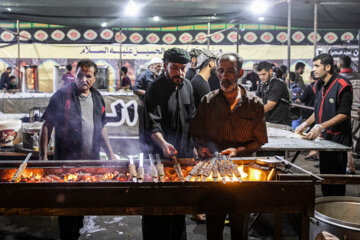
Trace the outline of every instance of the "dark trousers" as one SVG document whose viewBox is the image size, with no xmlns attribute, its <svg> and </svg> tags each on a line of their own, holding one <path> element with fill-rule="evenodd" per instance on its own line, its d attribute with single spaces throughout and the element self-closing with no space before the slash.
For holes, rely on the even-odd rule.
<svg viewBox="0 0 360 240">
<path fill-rule="evenodd" d="M 185 215 L 166 215 L 164 216 L 142 216 L 142 222 L 143 240 L 186 240 L 186 232 Z"/>
<path fill-rule="evenodd" d="M 321 151 L 319 152 L 320 162 L 320 173 L 323 174 L 346 174 L 347 158 L 347 152 L 345 151 L 338 152 L 332 151 Z M 346 185 L 322 185 L 322 192 L 324 196 L 344 196 L 345 194 L 346 189 Z"/>
<path fill-rule="evenodd" d="M 249 214 L 231 214 L 230 212 L 229 217 L 230 219 L 231 237 L 232 240 L 248 240 L 248 226 Z M 226 218 L 226 213 L 222 214 L 206 214 L 206 222 L 207 236 L 207 240 L 222 240 L 223 238 L 224 222 Z"/>
<path fill-rule="evenodd" d="M 84 216 L 59 216 L 58 219 L 59 228 L 60 232 L 60 239 L 63 240 L 77 240 L 80 235 L 79 231 L 83 226 L 83 222 Z"/>
</svg>

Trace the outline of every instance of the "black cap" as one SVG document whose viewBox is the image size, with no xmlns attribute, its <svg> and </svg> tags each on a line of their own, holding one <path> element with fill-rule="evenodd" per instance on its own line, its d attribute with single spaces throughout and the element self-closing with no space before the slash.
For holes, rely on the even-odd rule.
<svg viewBox="0 0 360 240">
<path fill-rule="evenodd" d="M 186 64 L 191 61 L 189 60 L 191 59 L 189 55 L 184 49 L 177 48 L 173 48 L 166 50 L 164 53 L 164 62 L 170 62 L 175 63 Z"/>
</svg>

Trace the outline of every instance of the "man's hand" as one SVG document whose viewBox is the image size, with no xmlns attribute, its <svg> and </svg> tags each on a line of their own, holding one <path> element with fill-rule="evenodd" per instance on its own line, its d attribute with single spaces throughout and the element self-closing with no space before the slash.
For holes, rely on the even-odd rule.
<svg viewBox="0 0 360 240">
<path fill-rule="evenodd" d="M 224 150 L 219 153 L 222 155 L 228 155 L 230 157 L 235 157 L 237 153 L 245 150 L 245 148 L 244 147 L 241 147 L 237 148 L 229 148 Z"/>
<path fill-rule="evenodd" d="M 316 124 L 310 131 L 307 135 L 306 139 L 313 140 L 320 136 L 322 131 L 323 131 L 323 128 L 321 124 Z"/>
<path fill-rule="evenodd" d="M 165 157 L 166 158 L 170 158 L 174 156 L 176 156 L 176 155 L 178 152 L 172 144 L 166 142 L 166 143 L 163 144 L 161 148 L 162 148 L 163 153 Z"/>
<path fill-rule="evenodd" d="M 207 147 L 199 147 L 198 150 L 198 154 L 199 154 L 201 158 L 205 159 L 207 158 L 211 158 L 212 156 L 211 152 L 210 151 Z"/>
<path fill-rule="evenodd" d="M 304 122 L 295 129 L 295 133 L 298 134 L 300 134 L 307 129 L 308 125 L 307 125 L 306 121 Z"/>
</svg>

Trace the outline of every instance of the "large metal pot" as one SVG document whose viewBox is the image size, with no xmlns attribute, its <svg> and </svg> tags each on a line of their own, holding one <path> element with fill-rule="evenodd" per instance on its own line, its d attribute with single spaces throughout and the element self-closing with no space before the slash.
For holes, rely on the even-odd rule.
<svg viewBox="0 0 360 240">
<path fill-rule="evenodd" d="M 356 197 L 334 196 L 336 197 L 324 197 L 316 199 L 314 219 L 313 218 L 310 224 L 310 238 L 311 240 L 315 239 L 318 234 L 322 231 L 326 231 L 336 236 L 342 240 L 360 240 L 360 198 Z"/>
</svg>

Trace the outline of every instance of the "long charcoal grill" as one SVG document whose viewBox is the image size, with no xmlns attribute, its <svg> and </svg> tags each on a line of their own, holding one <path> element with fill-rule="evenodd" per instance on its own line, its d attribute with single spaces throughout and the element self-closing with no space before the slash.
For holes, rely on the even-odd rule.
<svg viewBox="0 0 360 240">
<path fill-rule="evenodd" d="M 276 169 L 273 180 L 267 181 L 254 181 L 228 182 L 224 184 L 220 182 L 191 182 L 169 181 L 156 183 L 145 179 L 143 183 L 127 181 L 107 182 L 69 182 L 33 183 L 23 182 L 15 183 L 5 182 L 4 179 L 15 172 L 20 163 L 11 161 L 6 162 L 2 161 L 0 165 L 0 215 L 51 215 L 55 216 L 64 215 L 153 215 L 176 214 L 190 214 L 198 212 L 213 213 L 227 212 L 250 213 L 254 212 L 261 213 L 274 213 L 279 214 L 288 213 L 301 214 L 302 218 L 301 225 L 302 239 L 307 239 L 308 235 L 309 217 L 313 216 L 315 195 L 314 178 L 310 177 L 306 179 L 296 180 L 279 180 L 278 173 L 284 174 L 285 167 L 281 164 L 274 164 L 270 161 L 259 167 Z M 125 174 L 128 170 L 128 162 L 120 161 L 33 161 L 28 163 L 27 171 L 38 169 L 43 170 L 46 174 L 63 173 L 88 172 L 96 174 L 117 171 Z M 193 159 L 178 159 L 183 169 L 189 172 L 196 163 Z M 233 159 L 236 164 L 248 165 L 255 162 L 256 158 L 244 158 L 240 159 Z M 163 162 L 165 168 L 173 166 L 173 162 Z M 145 160 L 144 169 L 148 168 L 149 162 Z"/>
</svg>

